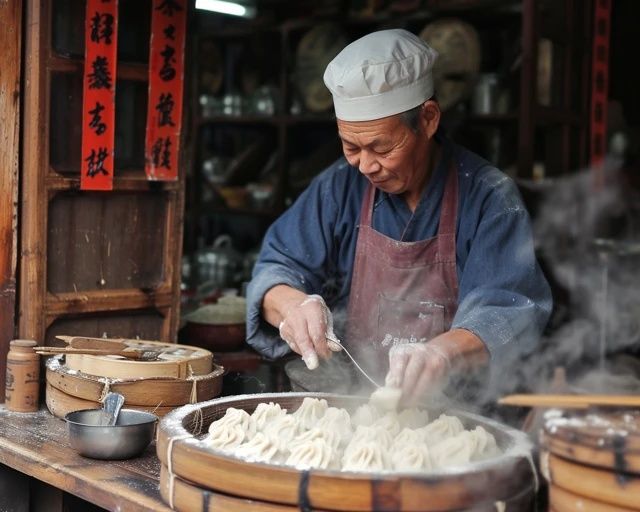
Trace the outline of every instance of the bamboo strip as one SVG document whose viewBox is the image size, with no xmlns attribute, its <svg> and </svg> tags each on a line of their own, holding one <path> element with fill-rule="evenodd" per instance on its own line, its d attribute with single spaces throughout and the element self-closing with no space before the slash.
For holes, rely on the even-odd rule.
<svg viewBox="0 0 640 512">
<path fill-rule="evenodd" d="M 621 407 L 640 408 L 640 396 L 632 395 L 581 395 L 559 394 L 516 394 L 503 397 L 497 403 L 504 405 L 531 407 L 557 408 L 588 408 L 593 406 L 614 407 Z"/>
</svg>

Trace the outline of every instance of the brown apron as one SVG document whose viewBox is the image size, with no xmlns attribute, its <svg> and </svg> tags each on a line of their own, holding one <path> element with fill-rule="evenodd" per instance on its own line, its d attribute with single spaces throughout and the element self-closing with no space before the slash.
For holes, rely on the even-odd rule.
<svg viewBox="0 0 640 512">
<path fill-rule="evenodd" d="M 458 286 L 456 266 L 456 243 L 455 239 L 458 197 L 458 182 L 456 166 L 451 159 L 443 197 L 437 235 L 430 239 L 414 242 L 405 242 L 394 240 L 374 230 L 371 223 L 376 188 L 369 183 L 362 205 L 348 309 L 347 346 L 357 354 L 359 362 L 382 382 L 388 370 L 388 351 L 394 344 L 427 341 L 449 329 L 457 308 Z"/>
</svg>

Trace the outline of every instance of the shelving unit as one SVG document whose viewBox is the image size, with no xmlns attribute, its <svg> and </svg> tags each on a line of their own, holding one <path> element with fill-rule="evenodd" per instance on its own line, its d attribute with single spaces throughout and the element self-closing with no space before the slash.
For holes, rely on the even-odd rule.
<svg viewBox="0 0 640 512">
<path fill-rule="evenodd" d="M 405 28 L 417 33 L 428 23 L 443 18 L 459 18 L 475 26 L 485 50 L 480 73 L 502 71 L 511 96 L 509 108 L 493 113 L 474 113 L 467 101 L 444 113 L 443 122 L 455 140 L 482 154 L 516 178 L 532 179 L 534 169 L 543 167 L 548 177 L 580 169 L 586 162 L 588 114 L 589 39 L 591 35 L 592 2 L 572 0 L 495 0 L 443 2 L 432 0 L 423 2 L 426 7 L 411 13 L 384 12 L 368 18 L 359 18 L 352 15 L 288 20 L 253 26 L 228 23 L 208 33 L 198 33 L 199 40 L 209 39 L 220 45 L 260 45 L 260 41 L 277 50 L 271 56 L 272 73 L 267 80 L 279 96 L 273 102 L 279 106 L 273 116 L 248 113 L 240 115 L 195 115 L 193 125 L 195 146 L 193 164 L 188 182 L 187 220 L 185 247 L 187 253 L 198 248 L 199 242 L 211 243 L 198 230 L 196 221 L 204 216 L 245 215 L 261 219 L 264 228 L 289 205 L 298 191 L 292 184 L 296 157 L 307 156 L 314 147 L 303 140 L 326 132 L 326 141 L 337 140 L 333 111 L 291 113 L 297 94 L 294 82 L 296 46 L 307 31 L 321 23 L 329 22 L 339 25 L 351 40 L 372 31 L 384 28 Z M 222 204 L 205 208 L 201 196 L 203 148 L 199 136 L 203 130 L 224 130 L 228 129 L 269 130 L 273 132 L 277 162 L 273 169 L 274 201 L 268 208 L 227 208 Z M 550 98 L 546 105 L 540 105 L 538 85 L 539 63 L 538 48 L 542 39 L 549 40 L 552 48 L 549 88 Z M 202 91 L 194 86 L 192 97 L 194 112 L 200 112 L 198 98 Z M 326 161 L 341 154 L 339 147 Z M 233 87 L 228 87 L 217 94 L 229 93 Z M 194 63 L 204 56 L 194 55 Z M 318 166 L 313 172 L 320 172 L 324 166 Z M 233 82 L 226 77 L 226 87 Z M 231 68 L 224 62 L 225 72 Z M 579 82 L 580 88 L 571 87 Z"/>
</svg>

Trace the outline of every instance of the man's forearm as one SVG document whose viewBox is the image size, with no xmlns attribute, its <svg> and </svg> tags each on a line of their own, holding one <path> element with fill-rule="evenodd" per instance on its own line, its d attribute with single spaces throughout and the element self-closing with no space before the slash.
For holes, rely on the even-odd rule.
<svg viewBox="0 0 640 512">
<path fill-rule="evenodd" d="M 485 344 L 480 338 L 470 331 L 460 328 L 456 328 L 439 335 L 427 343 L 436 347 L 445 353 L 449 358 L 454 369 L 459 370 L 478 368 L 487 365 L 490 360 L 490 356 Z"/>
</svg>

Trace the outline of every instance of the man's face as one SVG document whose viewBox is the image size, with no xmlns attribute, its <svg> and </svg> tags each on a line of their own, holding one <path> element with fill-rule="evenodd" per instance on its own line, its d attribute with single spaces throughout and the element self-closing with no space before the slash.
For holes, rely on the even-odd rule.
<svg viewBox="0 0 640 512">
<path fill-rule="evenodd" d="M 337 120 L 339 136 L 342 142 L 344 155 L 351 166 L 358 168 L 363 175 L 378 188 L 388 193 L 401 194 L 418 192 L 424 182 L 424 175 L 426 171 L 428 139 L 420 129 L 416 134 L 415 134 L 398 115 L 371 121 L 350 122 Z"/>
</svg>

